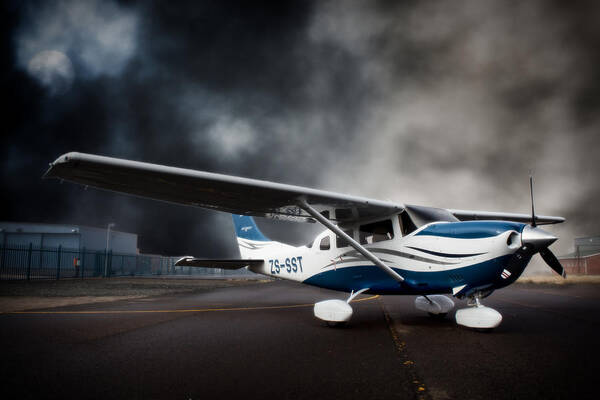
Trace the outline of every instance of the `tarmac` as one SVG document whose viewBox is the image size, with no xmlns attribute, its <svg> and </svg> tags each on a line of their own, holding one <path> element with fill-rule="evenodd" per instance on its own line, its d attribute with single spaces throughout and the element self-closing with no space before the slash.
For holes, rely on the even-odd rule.
<svg viewBox="0 0 600 400">
<path fill-rule="evenodd" d="M 414 296 L 361 296 L 353 303 L 354 317 L 344 328 L 328 328 L 312 314 L 312 303 L 325 299 L 346 298 L 347 294 L 281 281 L 266 283 L 216 289 L 209 291 L 0 314 L 2 361 L 0 369 L 4 392 L 20 399 L 225 399 L 243 398 L 312 399 L 332 398 L 353 399 L 423 398 L 430 399 L 597 398 L 595 387 L 599 349 L 596 341 L 600 328 L 600 285 L 514 285 L 495 293 L 483 302 L 503 314 L 503 323 L 492 332 L 482 333 L 457 326 L 452 314 L 443 319 L 432 318 L 414 308 Z M 465 301 L 457 301 L 457 308 L 465 307 Z"/>
</svg>

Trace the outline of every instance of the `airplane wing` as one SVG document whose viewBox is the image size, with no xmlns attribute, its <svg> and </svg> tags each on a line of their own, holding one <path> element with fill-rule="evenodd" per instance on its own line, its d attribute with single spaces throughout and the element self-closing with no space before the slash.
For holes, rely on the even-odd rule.
<svg viewBox="0 0 600 400">
<path fill-rule="evenodd" d="M 303 187 L 245 178 L 121 159 L 82 153 L 71 152 L 61 156 L 51 164 L 43 178 L 56 178 L 84 185 L 117 192 L 174 203 L 211 209 L 232 213 L 263 217 L 314 222 L 313 218 L 299 206 L 300 201 L 305 201 L 320 212 L 329 212 L 328 218 L 339 223 L 388 216 L 403 210 L 403 206 L 399 204 Z"/>
<path fill-rule="evenodd" d="M 61 156 L 51 164 L 43 178 L 56 178 L 102 189 L 158 200 L 238 214 L 288 220 L 314 222 L 314 218 L 300 204 L 306 203 L 329 219 L 340 224 L 357 222 L 362 220 L 389 216 L 406 210 L 417 226 L 434 221 L 479 220 L 505 220 L 529 223 L 531 215 L 523 214 L 460 210 L 452 210 L 406 205 L 297 186 L 167 166 L 75 152 L 71 152 Z M 536 216 L 537 224 L 551 224 L 563 222 L 565 218 L 549 216 Z"/>
<path fill-rule="evenodd" d="M 531 214 L 506 213 L 496 212 L 461 210 L 452 210 L 447 210 L 461 221 L 480 220 L 502 220 L 527 223 L 531 223 Z M 538 225 L 561 223 L 565 221 L 565 218 L 557 216 L 546 216 L 536 215 L 535 218 Z"/>
<path fill-rule="evenodd" d="M 240 269 L 249 266 L 259 266 L 263 264 L 265 260 L 259 259 L 231 259 L 227 260 L 221 259 L 202 259 L 191 257 L 183 257 L 174 264 L 175 266 L 198 267 L 210 268 L 231 269 L 229 270 Z"/>
</svg>

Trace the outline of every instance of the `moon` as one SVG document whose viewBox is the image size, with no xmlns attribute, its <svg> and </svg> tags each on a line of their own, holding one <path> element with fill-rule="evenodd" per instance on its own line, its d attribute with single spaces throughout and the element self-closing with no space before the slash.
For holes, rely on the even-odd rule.
<svg viewBox="0 0 600 400">
<path fill-rule="evenodd" d="M 74 72 L 72 64 L 68 56 L 59 51 L 53 50 L 44 50 L 36 54 L 29 60 L 27 68 L 28 73 L 38 81 L 43 86 L 48 90 L 51 95 L 60 95 L 66 93 L 70 88 L 74 79 Z"/>
</svg>

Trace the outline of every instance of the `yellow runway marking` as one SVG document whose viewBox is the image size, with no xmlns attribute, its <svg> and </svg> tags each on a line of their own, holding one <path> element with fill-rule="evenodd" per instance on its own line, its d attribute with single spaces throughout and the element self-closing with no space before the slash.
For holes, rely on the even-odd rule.
<svg viewBox="0 0 600 400">
<path fill-rule="evenodd" d="M 315 305 L 312 303 L 308 304 L 300 304 L 276 306 L 239 307 L 223 308 L 211 308 L 189 309 L 159 310 L 100 310 L 78 311 L 21 311 L 7 312 L 2 314 L 20 314 L 49 315 L 79 314 L 83 315 L 88 314 L 129 314 L 152 313 L 181 313 L 231 311 L 247 311 L 258 310 L 281 309 L 299 308 L 304 307 L 309 307 Z M 380 295 L 375 295 L 370 297 L 353 300 L 352 303 L 372 300 L 378 298 Z"/>
</svg>

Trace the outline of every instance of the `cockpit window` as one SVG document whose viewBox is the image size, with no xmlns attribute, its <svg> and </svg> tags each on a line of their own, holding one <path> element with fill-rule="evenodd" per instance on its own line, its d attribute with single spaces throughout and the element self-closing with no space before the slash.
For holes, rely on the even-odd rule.
<svg viewBox="0 0 600 400">
<path fill-rule="evenodd" d="M 325 237 L 321 239 L 320 246 L 320 250 L 329 250 L 330 248 L 330 238 L 329 236 L 325 236 Z"/>
<path fill-rule="evenodd" d="M 394 237 L 392 221 L 390 220 L 385 220 L 367 224 L 359 226 L 359 238 L 361 244 L 369 244 L 392 239 Z"/>
</svg>

